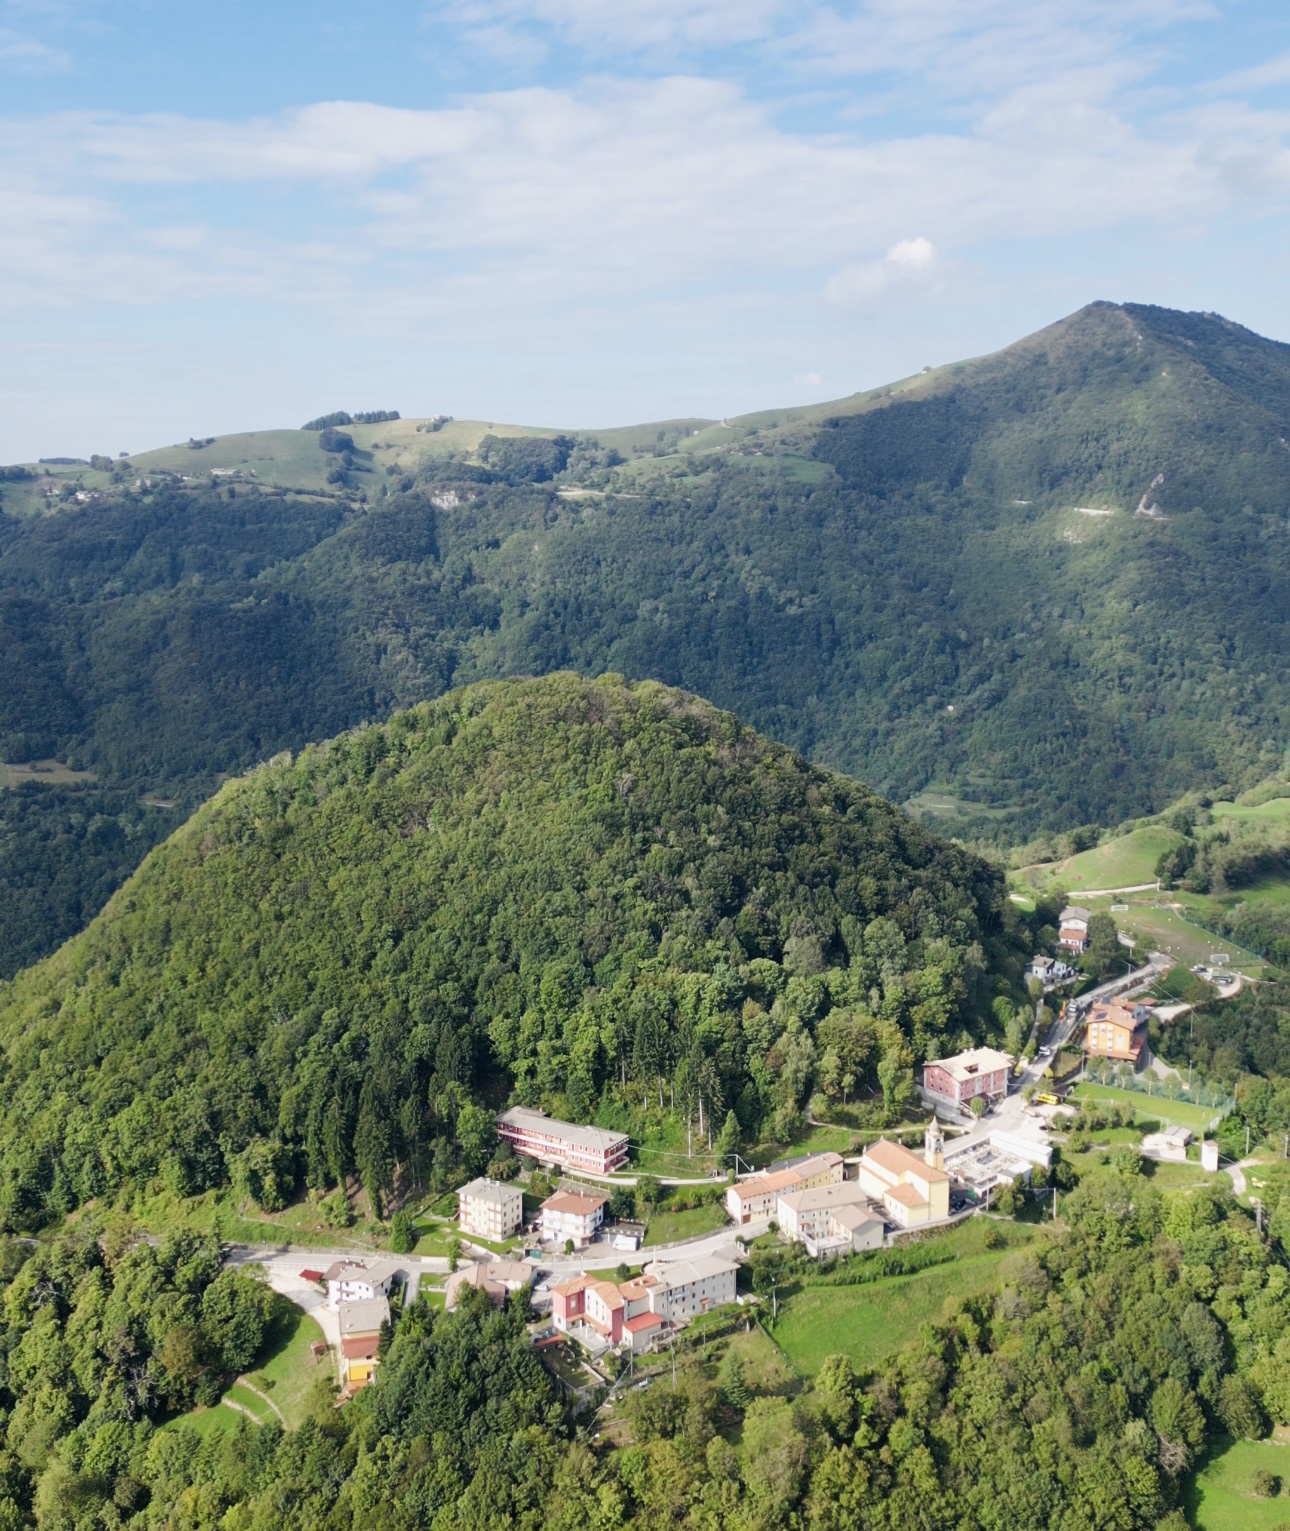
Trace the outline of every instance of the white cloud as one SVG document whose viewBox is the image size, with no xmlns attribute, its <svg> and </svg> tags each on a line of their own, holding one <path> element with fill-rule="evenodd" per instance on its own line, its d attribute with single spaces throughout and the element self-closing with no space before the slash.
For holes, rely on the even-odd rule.
<svg viewBox="0 0 1290 1531">
<path fill-rule="evenodd" d="M 60 50 L 49 46 L 28 34 L 6 27 L 0 27 L 0 67 L 15 69 L 25 73 L 40 74 L 54 73 L 65 69 L 69 62 L 68 55 Z"/>
<path fill-rule="evenodd" d="M 932 291 L 938 282 L 940 261 L 934 243 L 920 236 L 895 242 L 881 259 L 847 266 L 830 277 L 824 288 L 825 297 L 831 302 L 842 304 L 863 304 L 885 294 L 894 286 L 917 287 Z"/>
</svg>

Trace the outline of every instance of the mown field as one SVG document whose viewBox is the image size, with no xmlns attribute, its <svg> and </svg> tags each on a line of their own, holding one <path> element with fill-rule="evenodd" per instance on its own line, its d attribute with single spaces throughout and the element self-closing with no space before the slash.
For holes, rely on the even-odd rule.
<svg viewBox="0 0 1290 1531">
<path fill-rule="evenodd" d="M 1199 1466 L 1184 1486 L 1184 1504 L 1190 1523 L 1201 1531 L 1271 1531 L 1290 1524 L 1290 1444 L 1270 1440 L 1257 1442 L 1243 1441 L 1221 1443 Z M 1253 1491 L 1254 1474 L 1262 1469 L 1280 1480 L 1282 1492 L 1272 1497 L 1261 1497 Z"/>
</svg>

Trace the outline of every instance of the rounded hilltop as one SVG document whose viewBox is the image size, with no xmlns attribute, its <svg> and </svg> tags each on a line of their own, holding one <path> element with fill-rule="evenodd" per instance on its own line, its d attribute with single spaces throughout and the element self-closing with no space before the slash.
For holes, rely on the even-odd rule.
<svg viewBox="0 0 1290 1531">
<path fill-rule="evenodd" d="M 89 1197 L 160 1178 L 181 1195 L 235 1180 L 264 1203 L 356 1173 L 378 1196 L 415 1161 L 421 1175 L 473 1165 L 470 1143 L 509 1098 L 614 1127 L 679 1092 L 711 1114 L 736 1111 L 743 1131 L 804 1104 L 833 1027 L 854 1052 L 854 1088 L 960 1034 L 981 1032 L 999 981 L 1017 972 L 1000 875 L 979 858 L 930 834 L 859 783 L 814 767 L 692 695 L 654 683 L 561 675 L 479 683 L 272 762 L 226 786 L 144 864 L 85 932 L 1 991 L 0 1220 L 29 1227 Z"/>
</svg>

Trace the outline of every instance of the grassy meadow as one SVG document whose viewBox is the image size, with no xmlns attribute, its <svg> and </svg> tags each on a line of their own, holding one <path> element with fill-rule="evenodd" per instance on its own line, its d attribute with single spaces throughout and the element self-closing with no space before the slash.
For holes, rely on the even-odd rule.
<svg viewBox="0 0 1290 1531">
<path fill-rule="evenodd" d="M 1190 1523 L 1201 1531 L 1273 1531 L 1290 1523 L 1290 1444 L 1274 1440 L 1258 1441 L 1231 1441 L 1220 1443 L 1191 1474 L 1184 1487 L 1184 1505 Z M 1281 1492 L 1274 1497 L 1259 1497 L 1253 1490 L 1254 1474 L 1265 1470 L 1281 1481 Z"/>
</svg>

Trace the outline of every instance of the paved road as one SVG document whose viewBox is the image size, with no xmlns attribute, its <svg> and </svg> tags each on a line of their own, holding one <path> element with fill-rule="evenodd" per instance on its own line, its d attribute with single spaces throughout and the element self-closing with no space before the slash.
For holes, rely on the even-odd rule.
<svg viewBox="0 0 1290 1531">
<path fill-rule="evenodd" d="M 993 1131 L 1033 1133 L 1037 1121 L 1027 1111 L 1022 1092 L 1026 1083 L 1041 1087 L 1044 1072 L 1060 1048 L 1081 1023 L 1077 1018 L 1060 1020 L 1056 1028 L 1046 1056 L 1036 1055 L 1012 1084 L 1009 1095 L 988 1115 L 975 1122 L 964 1132 L 946 1144 L 947 1152 L 957 1152 L 964 1147 L 986 1140 Z M 1086 1007 L 1102 999 L 1148 987 L 1160 972 L 1174 965 L 1172 959 L 1161 953 L 1152 953 L 1148 962 L 1141 968 L 1098 986 L 1079 998 L 1080 1007 Z"/>
</svg>

